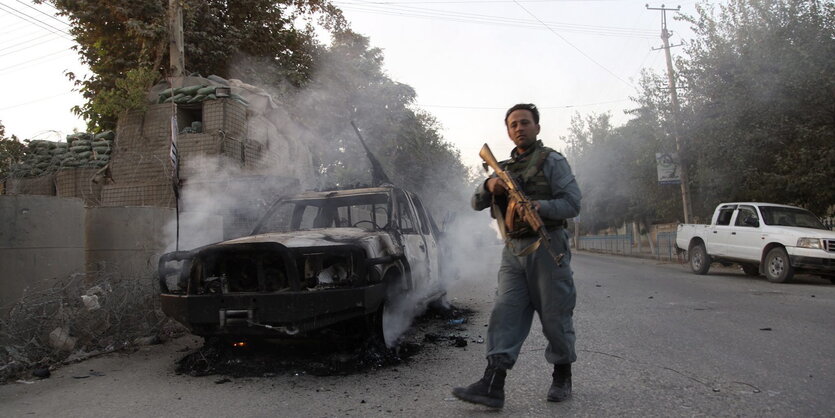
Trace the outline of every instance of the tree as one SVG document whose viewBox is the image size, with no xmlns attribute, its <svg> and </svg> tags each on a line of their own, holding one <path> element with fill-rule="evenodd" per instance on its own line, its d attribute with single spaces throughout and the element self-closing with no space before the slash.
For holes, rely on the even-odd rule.
<svg viewBox="0 0 835 418">
<path fill-rule="evenodd" d="M 467 174 L 456 149 L 441 139 L 437 122 L 432 116 L 413 107 L 416 94 L 413 88 L 390 79 L 382 70 L 383 54 L 379 49 L 370 47 L 368 39 L 350 31 L 340 11 L 327 0 L 243 0 L 235 1 L 184 1 L 184 35 L 186 42 L 186 63 L 189 71 L 242 79 L 265 88 L 278 97 L 293 120 L 306 127 L 323 183 L 345 186 L 369 180 L 368 161 L 350 124 L 353 120 L 362 130 L 371 149 L 375 151 L 395 183 L 425 195 L 451 193 L 463 189 Z M 78 1 L 54 0 L 54 4 L 69 17 L 84 60 L 92 67 L 93 78 L 77 81 L 88 102 L 76 110 L 87 119 L 91 130 L 112 128 L 119 112 L 141 99 L 141 92 L 149 87 L 154 74 L 159 80 L 167 69 L 166 0 L 123 1 L 85 0 Z M 319 43 L 314 32 L 314 24 L 329 30 L 332 39 L 329 47 Z"/>
<path fill-rule="evenodd" d="M 322 51 L 314 68 L 315 75 L 304 89 L 299 89 L 292 98 L 288 107 L 294 117 L 310 130 L 316 138 L 324 138 L 314 153 L 317 157 L 323 184 L 346 185 L 371 182 L 369 161 L 350 123 L 355 122 L 373 153 L 378 157 L 391 180 L 398 185 L 423 195 L 436 197 L 425 201 L 436 212 L 450 200 L 467 200 L 458 193 L 466 189 L 467 171 L 457 150 L 441 137 L 437 120 L 428 113 L 412 108 L 417 93 L 409 86 L 390 79 L 382 70 L 383 58 L 381 49 L 371 47 L 367 38 L 345 30 L 334 37 L 330 47 Z"/>
<path fill-rule="evenodd" d="M 835 5 L 831 2 L 784 0 L 733 0 L 716 7 L 704 2 L 697 7 L 697 16 L 685 18 L 692 26 L 697 38 L 686 48 L 688 57 L 679 60 L 680 72 L 687 86 L 683 136 L 690 138 L 690 148 L 694 155 L 695 182 L 700 196 L 710 207 L 723 200 L 761 200 L 800 205 L 822 214 L 835 199 L 835 190 L 829 185 L 835 173 L 835 111 L 835 32 Z"/>
<path fill-rule="evenodd" d="M 0 179 L 5 179 L 9 177 L 11 167 L 20 161 L 23 155 L 26 146 L 14 135 L 7 137 L 5 131 L 5 127 L 0 121 Z"/>
<path fill-rule="evenodd" d="M 241 78 L 262 84 L 299 86 L 308 81 L 318 44 L 313 29 L 314 22 L 331 31 L 341 31 L 347 26 L 340 10 L 326 0 L 240 0 L 232 2 L 217 0 L 200 1 L 182 0 L 184 13 L 184 33 L 187 71 L 207 75 L 214 74 L 228 78 Z M 88 102 L 72 110 L 88 121 L 88 130 L 95 131 L 114 129 L 119 107 L 111 105 L 121 100 L 117 96 L 129 97 L 129 92 L 141 89 L 147 90 L 153 83 L 167 76 L 168 58 L 167 0 L 50 0 L 52 4 L 71 21 L 71 32 L 78 44 L 82 62 L 89 66 L 93 74 L 87 79 L 77 79 L 74 73 L 68 74 Z M 124 78 L 130 71 L 138 71 L 144 74 L 157 74 L 154 78 L 138 77 L 129 86 L 117 86 L 115 82 Z M 299 21 L 308 22 L 301 30 L 294 22 Z"/>
<path fill-rule="evenodd" d="M 681 136 L 685 143 L 683 163 L 688 164 L 694 215 L 707 220 L 716 204 L 725 201 L 765 201 L 799 205 L 823 215 L 835 199 L 835 189 L 830 186 L 835 170 L 835 95 L 835 4 L 828 2 L 788 0 L 732 0 L 717 7 L 705 2 L 697 6 L 698 15 L 683 18 L 692 25 L 697 38 L 688 43 L 685 56 L 678 58 L 679 84 L 687 87 L 680 94 Z M 578 180 L 584 194 L 583 225 L 594 230 L 619 225 L 625 220 L 637 219 L 645 223 L 680 220 L 681 197 L 673 187 L 656 184 L 654 153 L 673 150 L 671 108 L 662 76 L 646 70 L 642 75 L 635 108 L 626 112 L 634 117 L 621 127 L 607 127 L 597 115 L 575 116 L 572 123 L 569 152 L 575 154 Z"/>
</svg>

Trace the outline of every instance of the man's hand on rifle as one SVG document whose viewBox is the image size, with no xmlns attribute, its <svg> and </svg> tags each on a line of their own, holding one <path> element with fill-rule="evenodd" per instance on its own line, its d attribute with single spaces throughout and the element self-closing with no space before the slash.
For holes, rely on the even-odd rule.
<svg viewBox="0 0 835 418">
<path fill-rule="evenodd" d="M 487 190 L 491 193 L 495 195 L 499 196 L 507 194 L 507 187 L 505 182 L 501 179 L 497 177 L 492 177 L 487 180 L 486 185 Z M 538 214 L 541 204 L 537 201 L 531 201 L 532 205 Z M 522 210 L 521 206 L 517 206 L 517 212 Z M 521 213 L 518 214 L 522 215 Z"/>
<path fill-rule="evenodd" d="M 492 177 L 487 180 L 486 187 L 489 192 L 495 195 L 503 195 L 507 194 L 507 189 L 506 185 L 504 181 L 497 177 Z"/>
</svg>

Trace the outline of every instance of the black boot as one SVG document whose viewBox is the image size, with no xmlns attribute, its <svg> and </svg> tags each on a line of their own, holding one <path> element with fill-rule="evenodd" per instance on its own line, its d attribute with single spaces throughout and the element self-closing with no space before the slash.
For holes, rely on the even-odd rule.
<svg viewBox="0 0 835 418">
<path fill-rule="evenodd" d="M 553 379 L 552 384 L 549 389 L 547 400 L 551 402 L 561 402 L 570 398 L 572 390 L 571 371 L 571 363 L 567 364 L 555 364 L 554 371 L 552 375 Z"/>
<path fill-rule="evenodd" d="M 466 387 L 455 387 L 452 392 L 455 397 L 464 401 L 498 409 L 503 407 L 504 401 L 504 384 L 507 372 L 507 368 L 505 364 L 493 358 L 488 358 L 488 365 L 485 371 L 484 377 L 478 381 Z"/>
</svg>

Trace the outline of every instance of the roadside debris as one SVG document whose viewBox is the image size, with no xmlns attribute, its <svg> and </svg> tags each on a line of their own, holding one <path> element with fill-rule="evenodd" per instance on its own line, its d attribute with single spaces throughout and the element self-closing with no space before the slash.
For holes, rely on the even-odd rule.
<svg viewBox="0 0 835 418">
<path fill-rule="evenodd" d="M 208 339 L 203 346 L 181 358 L 177 364 L 176 373 L 194 376 L 223 375 L 234 378 L 243 377 L 271 377 L 279 375 L 301 375 L 306 374 L 318 376 L 347 375 L 403 364 L 431 344 L 440 347 L 465 347 L 468 343 L 468 336 L 449 334 L 457 325 L 450 325 L 450 319 L 465 319 L 472 312 L 449 307 L 430 307 L 425 314 L 416 319 L 414 327 L 404 336 L 399 345 L 388 349 L 382 341 L 370 339 L 360 340 L 349 330 L 329 329 L 311 338 L 284 339 L 268 341 L 264 340 L 238 340 Z"/>
<path fill-rule="evenodd" d="M 49 335 L 49 342 L 50 346 L 58 350 L 67 352 L 72 351 L 75 346 L 77 339 L 70 336 L 69 331 L 62 327 L 58 327 L 53 330 Z"/>
<path fill-rule="evenodd" d="M 48 367 L 40 367 L 42 368 L 37 368 L 33 370 L 32 375 L 41 379 L 45 379 L 50 377 L 51 373 Z"/>
</svg>

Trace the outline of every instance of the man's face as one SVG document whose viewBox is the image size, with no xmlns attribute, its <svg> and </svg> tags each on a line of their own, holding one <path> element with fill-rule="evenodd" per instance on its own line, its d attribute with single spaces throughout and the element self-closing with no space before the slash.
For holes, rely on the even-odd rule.
<svg viewBox="0 0 835 418">
<path fill-rule="evenodd" d="M 534 122 L 533 115 L 531 111 L 523 109 L 519 109 L 512 112 L 507 119 L 507 131 L 510 138 L 521 152 L 530 148 L 535 142 L 540 131 L 540 126 Z"/>
</svg>

